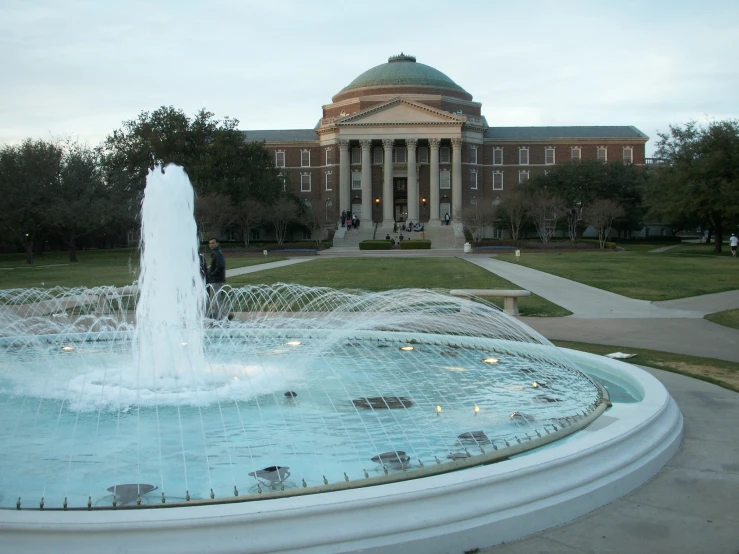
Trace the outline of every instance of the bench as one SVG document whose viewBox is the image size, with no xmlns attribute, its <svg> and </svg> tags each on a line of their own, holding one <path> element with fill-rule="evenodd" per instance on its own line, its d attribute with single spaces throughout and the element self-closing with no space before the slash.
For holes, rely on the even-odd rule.
<svg viewBox="0 0 739 554">
<path fill-rule="evenodd" d="M 518 304 L 518 298 L 523 297 L 530 296 L 531 292 L 527 290 L 511 290 L 489 289 L 455 289 L 450 291 L 450 296 L 464 297 L 469 298 L 473 297 L 490 298 L 504 298 L 504 311 L 510 315 L 519 315 Z"/>
</svg>

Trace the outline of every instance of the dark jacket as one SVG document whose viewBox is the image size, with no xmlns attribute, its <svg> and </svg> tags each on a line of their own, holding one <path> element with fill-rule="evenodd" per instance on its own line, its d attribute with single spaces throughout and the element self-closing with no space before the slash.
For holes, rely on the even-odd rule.
<svg viewBox="0 0 739 554">
<path fill-rule="evenodd" d="M 220 247 L 219 247 L 211 251 L 211 264 L 209 270 L 208 283 L 225 283 L 226 273 L 226 265 L 224 257 Z"/>
</svg>

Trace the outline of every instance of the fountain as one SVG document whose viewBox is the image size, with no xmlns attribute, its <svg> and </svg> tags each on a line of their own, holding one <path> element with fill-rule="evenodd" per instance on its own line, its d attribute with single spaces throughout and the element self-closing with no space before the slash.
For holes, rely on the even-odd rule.
<svg viewBox="0 0 739 554">
<path fill-rule="evenodd" d="M 125 544 L 129 551 L 201 551 L 217 542 L 221 552 L 307 551 L 322 552 L 372 551 L 455 552 L 511 540 L 573 518 L 632 490 L 659 470 L 679 445 L 682 419 L 674 403 L 656 380 L 626 364 L 555 348 L 542 337 L 488 303 L 452 297 L 442 291 L 408 289 L 375 293 L 279 284 L 226 290 L 225 301 L 237 316 L 234 321 L 205 321 L 207 295 L 199 274 L 192 188 L 180 167 L 150 172 L 142 213 L 142 267 L 138 287 L 0 291 L 0 515 L 4 543 L 29 552 L 64 547 L 94 553 L 112 544 Z"/>
</svg>

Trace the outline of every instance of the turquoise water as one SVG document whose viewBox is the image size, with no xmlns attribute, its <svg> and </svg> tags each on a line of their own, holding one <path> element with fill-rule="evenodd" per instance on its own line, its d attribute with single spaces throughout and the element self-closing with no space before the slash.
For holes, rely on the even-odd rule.
<svg viewBox="0 0 739 554">
<path fill-rule="evenodd" d="M 383 473 L 383 467 L 370 459 L 383 452 L 404 451 L 409 458 L 406 470 L 449 460 L 450 453 L 465 451 L 475 454 L 535 432 L 593 402 L 599 397 L 593 384 L 581 375 L 494 350 L 414 343 L 410 351 L 401 350 L 407 341 L 338 340 L 318 352 L 308 339 L 260 338 L 258 342 L 246 340 L 212 344 L 206 351 L 210 380 L 188 388 L 185 375 L 178 387 L 138 390 L 119 376 L 127 372 L 131 360 L 125 344 L 80 344 L 70 353 L 51 345 L 0 366 L 0 507 L 13 508 L 19 496 L 26 507 L 37 507 L 43 496 L 47 508 L 61 507 L 66 496 L 69 506 L 86 506 L 89 496 L 94 506 L 110 506 L 114 498 L 107 488 L 128 483 L 152 484 L 157 489 L 142 497 L 142 502 L 160 502 L 163 491 L 169 502 L 190 499 L 230 496 L 269 489 L 269 481 L 259 481 L 248 474 L 270 466 L 289 467 L 289 476 L 282 485 L 288 488 L 358 480 Z M 368 410 L 356 407 L 352 400 L 381 396 L 403 397 L 413 404 L 401 409 Z M 460 434 L 482 431 L 491 442 L 482 445 L 458 439 Z M 485 363 L 493 356 L 499 363 Z M 513 412 L 526 416 L 511 418 Z"/>
</svg>

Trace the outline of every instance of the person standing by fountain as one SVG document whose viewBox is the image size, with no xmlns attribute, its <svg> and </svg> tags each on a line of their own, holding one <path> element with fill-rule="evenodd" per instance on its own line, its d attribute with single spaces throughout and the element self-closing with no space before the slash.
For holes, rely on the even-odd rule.
<svg viewBox="0 0 739 554">
<path fill-rule="evenodd" d="M 220 247 L 218 240 L 215 238 L 209 238 L 209 247 L 211 250 L 211 263 L 208 274 L 208 281 L 212 300 L 215 310 L 211 315 L 213 319 L 223 319 L 223 309 L 222 300 L 220 292 L 225 283 L 226 271 L 226 267 L 225 258 Z"/>
</svg>

